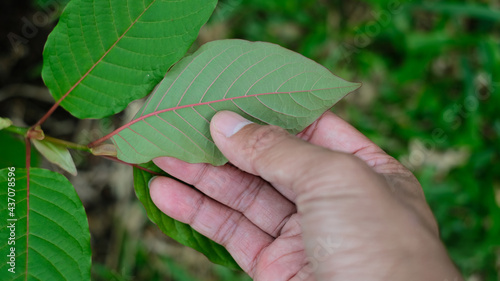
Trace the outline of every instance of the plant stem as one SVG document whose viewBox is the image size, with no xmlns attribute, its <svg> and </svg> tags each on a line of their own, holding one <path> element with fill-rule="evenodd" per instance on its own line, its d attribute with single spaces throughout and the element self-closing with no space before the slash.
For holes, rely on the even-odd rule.
<svg viewBox="0 0 500 281">
<path fill-rule="evenodd" d="M 16 126 L 11 125 L 11 126 L 4 128 L 3 130 L 7 131 L 20 135 L 24 137 L 27 137 L 27 134 L 29 130 L 29 128 L 18 127 Z"/>
<path fill-rule="evenodd" d="M 84 151 L 92 153 L 91 149 L 89 146 L 78 144 L 48 136 L 45 136 L 43 140 L 56 144 L 61 145 L 67 148 Z M 26 146 L 27 151 L 31 150 L 31 142 L 29 137 L 28 139 L 28 133 L 31 128 L 18 127 L 12 125 L 3 129 L 5 130 L 22 136 L 25 138 Z M 140 165 L 128 163 L 118 159 L 118 158 L 112 156 L 98 155 L 94 156 L 99 156 L 109 160 L 113 161 L 137 168 L 145 171 L 155 175 L 162 175 L 141 166 Z M 29 169 L 30 158 L 29 151 L 26 155 L 26 161 L 27 169 Z"/>
<path fill-rule="evenodd" d="M 90 148 L 84 145 L 82 145 L 67 141 L 55 138 L 49 136 L 45 136 L 44 140 L 48 141 L 52 143 L 61 145 L 71 149 L 85 151 L 91 153 L 91 152 Z"/>
<path fill-rule="evenodd" d="M 70 91 L 69 91 L 54 104 L 45 115 L 43 115 L 41 119 L 34 125 L 31 127 L 41 126 L 41 124 L 45 122 L 58 107 L 59 105 L 62 101 L 68 94 L 74 88 L 71 88 Z"/>
<path fill-rule="evenodd" d="M 90 148 L 85 145 L 83 145 L 63 140 L 48 136 L 46 136 L 42 139 L 52 143 L 61 145 L 67 148 L 84 151 L 91 153 L 91 152 Z M 31 128 L 26 128 L 14 126 L 10 126 L 6 128 L 3 130 L 8 131 L 16 134 L 21 135 L 26 138 L 28 138 L 27 136 L 30 129 Z"/>
</svg>

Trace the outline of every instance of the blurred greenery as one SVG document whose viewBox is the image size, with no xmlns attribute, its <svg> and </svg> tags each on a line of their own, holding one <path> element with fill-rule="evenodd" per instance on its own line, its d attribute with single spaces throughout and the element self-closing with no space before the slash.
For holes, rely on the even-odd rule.
<svg viewBox="0 0 500 281">
<path fill-rule="evenodd" d="M 298 52 L 322 64 L 336 74 L 348 80 L 363 82 L 364 86 L 334 107 L 334 111 L 347 120 L 390 154 L 402 161 L 419 179 L 440 226 L 441 236 L 452 258 L 468 280 L 498 281 L 500 262 L 500 115 L 497 108 L 500 103 L 500 3 L 496 0 L 461 1 L 333 0 L 221 0 L 215 13 L 200 35 L 199 44 L 216 39 L 231 38 L 273 42 Z M 133 251 L 121 251 L 134 256 L 135 268 L 131 273 L 128 262 L 122 261 L 121 268 L 126 269 L 116 272 L 100 264 L 93 267 L 94 280 L 224 280 L 249 280 L 244 275 L 218 267 L 213 268 L 214 275 L 203 279 L 193 277 L 192 270 L 177 261 L 175 256 L 158 256 L 151 254 L 142 243 L 129 242 L 136 245 Z M 48 0 L 36 0 L 43 4 Z"/>
</svg>

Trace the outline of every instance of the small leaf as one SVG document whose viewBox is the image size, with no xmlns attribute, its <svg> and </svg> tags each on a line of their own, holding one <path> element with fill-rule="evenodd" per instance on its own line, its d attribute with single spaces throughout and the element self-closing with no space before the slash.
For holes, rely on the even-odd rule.
<svg viewBox="0 0 500 281">
<path fill-rule="evenodd" d="M 147 212 L 148 217 L 168 236 L 182 244 L 190 247 L 204 254 L 212 262 L 234 269 L 239 269 L 239 267 L 232 257 L 223 246 L 220 245 L 200 234 L 188 225 L 175 220 L 169 217 L 159 210 L 153 202 L 150 197 L 148 184 L 150 179 L 155 175 L 134 167 L 134 187 L 138 198 L 144 206 Z M 150 167 L 153 163 L 149 163 L 147 168 L 154 170 L 158 170 L 158 167 Z"/>
<path fill-rule="evenodd" d="M 29 209 L 27 204 L 28 200 L 26 169 L 19 168 L 10 174 L 8 169 L 0 169 L 0 200 L 1 204 L 0 212 L 0 250 L 3 260 L 0 264 L 0 280 L 49 280 L 53 281 L 80 280 L 90 280 L 91 257 L 90 242 L 90 235 L 86 215 L 82 204 L 70 182 L 63 175 L 47 170 L 35 168 L 30 168 L 30 182 Z M 12 253 L 16 264 L 8 264 L 13 259 L 6 257 Z M 15 273 L 8 271 L 11 265 L 15 267 Z M 11 228 L 16 228 L 12 233 Z"/>
<path fill-rule="evenodd" d="M 12 121 L 10 119 L 6 118 L 0 118 L 0 130 L 4 129 L 11 126 L 12 125 Z"/>
<path fill-rule="evenodd" d="M 49 141 L 32 139 L 32 142 L 38 151 L 49 161 L 57 165 L 66 171 L 75 176 L 77 175 L 77 171 L 74 163 L 70 153 L 67 148 L 61 145 L 55 144 Z"/>
<path fill-rule="evenodd" d="M 184 55 L 197 36 L 200 28 L 208 19 L 216 6 L 217 0 L 146 0 L 142 1 L 102 0 L 73 0 L 68 3 L 57 25 L 50 35 L 44 48 L 42 77 L 55 100 L 62 99 L 61 106 L 78 118 L 100 118 L 114 114 L 124 109 L 130 101 L 143 97 L 161 80 L 169 68 Z"/>
<path fill-rule="evenodd" d="M 297 133 L 304 129 L 349 92 L 356 90 L 361 84 L 348 82 L 334 75 L 324 67 L 305 57 L 274 44 L 258 42 L 254 43 L 241 40 L 223 40 L 208 43 L 192 55 L 182 60 L 172 68 L 163 80 L 155 89 L 145 104 L 139 111 L 134 120 L 117 130 L 112 138 L 118 150 L 118 158 L 129 163 L 143 163 L 160 156 L 172 156 L 188 162 L 207 162 L 216 165 L 224 164 L 227 160 L 213 143 L 209 130 L 209 122 L 214 114 L 221 110 L 232 110 L 257 123 L 277 125 L 286 129 L 292 133 Z"/>
</svg>

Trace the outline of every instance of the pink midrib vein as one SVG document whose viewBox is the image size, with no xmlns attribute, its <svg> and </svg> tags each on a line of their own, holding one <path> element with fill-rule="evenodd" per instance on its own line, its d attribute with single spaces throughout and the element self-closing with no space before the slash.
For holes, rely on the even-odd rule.
<svg viewBox="0 0 500 281">
<path fill-rule="evenodd" d="M 39 125 L 45 121 L 68 95 L 81 83 L 106 56 L 120 41 L 137 22 L 142 16 L 156 1 L 157 0 L 153 0 L 136 19 L 113 44 L 101 57 L 97 62 L 93 64 L 91 68 L 57 101 L 53 106 L 47 113 L 40 121 L 38 121 L 36 125 Z"/>
<path fill-rule="evenodd" d="M 198 103 L 179 106 L 174 107 L 160 110 L 147 114 L 135 119 L 124 125 L 107 135 L 89 144 L 88 147 L 93 147 L 109 139 L 115 135 L 119 134 L 122 130 L 126 129 L 132 125 L 149 117 L 157 115 L 165 112 L 178 110 L 180 109 L 212 104 L 215 103 L 234 100 L 238 99 L 255 97 L 267 95 L 278 94 L 282 94 L 303 93 L 316 91 L 327 90 L 340 89 L 345 88 L 356 87 L 355 83 L 354 85 L 345 86 L 320 89 L 306 90 L 299 91 L 281 92 L 275 92 L 261 93 L 243 96 L 234 97 L 221 99 L 217 100 Z"/>
</svg>

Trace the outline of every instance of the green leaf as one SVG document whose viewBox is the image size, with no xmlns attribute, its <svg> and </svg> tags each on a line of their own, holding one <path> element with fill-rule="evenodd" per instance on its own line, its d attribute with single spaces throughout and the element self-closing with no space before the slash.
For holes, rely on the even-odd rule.
<svg viewBox="0 0 500 281">
<path fill-rule="evenodd" d="M 62 100 L 61 105 L 77 118 L 100 118 L 114 114 L 124 109 L 130 101 L 143 97 L 161 80 L 168 69 L 183 56 L 197 36 L 200 28 L 208 19 L 216 5 L 217 0 L 147 0 L 143 1 L 101 0 L 73 0 L 66 7 L 56 27 L 48 38 L 43 54 L 44 58 L 42 77 L 55 100 Z"/>
<path fill-rule="evenodd" d="M 75 176 L 77 175 L 77 170 L 75 166 L 74 162 L 69 151 L 66 147 L 43 140 L 32 139 L 32 142 L 37 150 L 49 161 L 57 165 L 66 171 Z"/>
<path fill-rule="evenodd" d="M 138 198 L 144 206 L 147 212 L 148 217 L 167 235 L 182 244 L 190 247 L 204 254 L 211 261 L 218 264 L 235 269 L 239 269 L 238 265 L 224 247 L 203 236 L 193 229 L 188 225 L 175 220 L 169 217 L 159 210 L 153 202 L 150 197 L 148 184 L 150 180 L 154 175 L 150 173 L 134 167 L 134 187 Z"/>
<path fill-rule="evenodd" d="M 25 167 L 26 163 L 25 157 L 21 157 L 26 154 L 26 148 L 24 140 L 19 137 L 21 136 L 16 136 L 6 131 L 0 131 L 0 144 L 2 144 L 0 147 L 0 168 L 15 166 L 16 167 Z M 35 150 L 31 150 L 31 166 L 39 166 L 40 162 L 40 158 L 39 153 Z"/>
<path fill-rule="evenodd" d="M 89 230 L 85 212 L 81 202 L 71 184 L 64 176 L 48 170 L 32 168 L 30 172 L 29 203 L 28 208 L 27 180 L 26 169 L 16 169 L 10 175 L 8 169 L 0 169 L 0 202 L 2 202 L 0 210 L 0 249 L 2 260 L 0 264 L 0 280 L 90 280 L 91 255 Z M 11 257 L 6 257 L 12 253 L 15 257 L 15 273 L 9 272 Z M 14 225 L 15 229 L 14 233 L 8 227 Z M 7 206 L 8 202 L 16 204 Z M 9 189 L 9 184 L 14 186 Z"/>
<path fill-rule="evenodd" d="M 12 121 L 10 119 L 6 118 L 0 118 L 0 130 L 4 129 L 11 126 L 12 125 Z"/>
<path fill-rule="evenodd" d="M 118 158 L 129 163 L 143 163 L 160 156 L 172 156 L 188 162 L 204 162 L 220 165 L 226 163 L 226 159 L 213 143 L 209 130 L 209 121 L 216 112 L 222 110 L 232 110 L 257 123 L 278 125 L 293 133 L 298 133 L 309 125 L 344 96 L 358 88 L 361 84 L 348 82 L 334 75 L 322 66 L 303 56 L 273 44 L 258 42 L 254 43 L 241 40 L 222 40 L 206 44 L 195 53 L 176 64 L 154 91 L 146 103 L 139 111 L 134 120 L 117 130 L 112 138 L 118 151 Z"/>
</svg>

